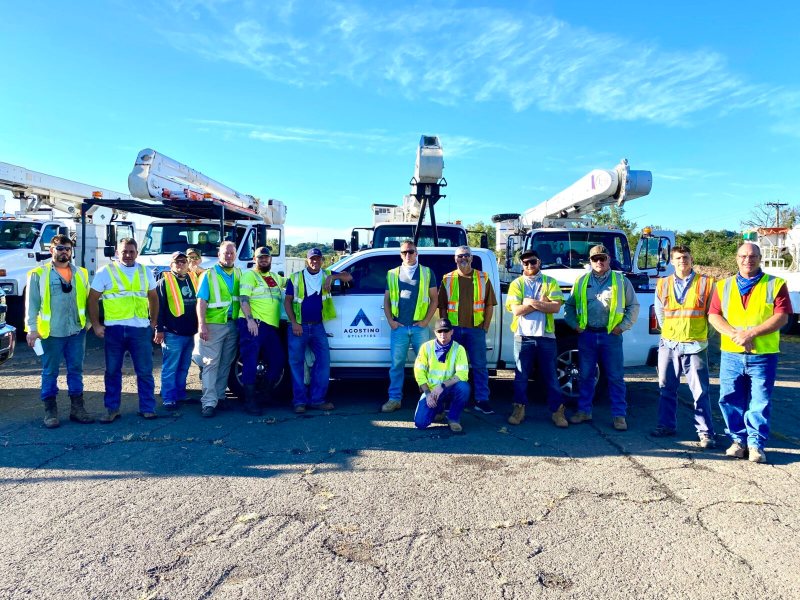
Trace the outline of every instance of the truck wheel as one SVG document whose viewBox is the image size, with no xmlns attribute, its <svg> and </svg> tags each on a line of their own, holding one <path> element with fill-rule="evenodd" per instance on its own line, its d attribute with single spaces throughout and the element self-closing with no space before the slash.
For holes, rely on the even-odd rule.
<svg viewBox="0 0 800 600">
<path fill-rule="evenodd" d="M 559 352 L 556 359 L 556 374 L 565 400 L 569 402 L 575 402 L 579 395 L 579 352 L 577 348 L 577 341 L 576 339 L 569 343 L 559 344 Z M 599 377 L 599 369 L 595 366 L 595 383 Z"/>
<path fill-rule="evenodd" d="M 241 381 L 242 367 L 241 357 L 237 354 L 236 359 L 231 369 L 228 380 L 228 389 L 241 400 L 244 401 L 244 386 Z M 281 404 L 288 397 L 289 383 L 290 378 L 289 374 L 288 365 L 284 365 L 273 391 L 273 404 Z M 257 393 L 262 393 L 266 391 L 267 383 L 266 377 L 267 365 L 265 358 L 261 356 L 258 361 L 256 369 L 256 387 Z"/>
<path fill-rule="evenodd" d="M 780 333 L 786 335 L 793 333 L 796 327 L 798 322 L 798 318 L 797 314 L 790 314 L 787 323 L 780 329 Z"/>
</svg>

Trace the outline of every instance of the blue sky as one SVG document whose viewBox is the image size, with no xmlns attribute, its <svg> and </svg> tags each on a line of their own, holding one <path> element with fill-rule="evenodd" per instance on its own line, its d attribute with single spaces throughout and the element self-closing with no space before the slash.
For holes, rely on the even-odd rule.
<svg viewBox="0 0 800 600">
<path fill-rule="evenodd" d="M 439 134 L 444 147 L 448 197 L 437 205 L 438 219 L 489 220 L 493 213 L 522 211 L 553 195 L 593 168 L 611 168 L 624 156 L 633 168 L 653 171 L 653 193 L 627 205 L 627 216 L 642 226 L 653 224 L 680 230 L 737 229 L 755 204 L 776 200 L 799 206 L 796 178 L 800 164 L 800 10 L 797 3 L 655 2 L 369 2 L 193 0 L 72 3 L 0 0 L 0 53 L 4 57 L 0 101 L 0 161 L 124 192 L 137 151 L 150 146 L 240 191 L 286 202 L 289 241 L 328 241 L 353 227 L 371 223 L 371 203 L 401 203 L 413 171 L 416 146 L 421 133 Z"/>
</svg>

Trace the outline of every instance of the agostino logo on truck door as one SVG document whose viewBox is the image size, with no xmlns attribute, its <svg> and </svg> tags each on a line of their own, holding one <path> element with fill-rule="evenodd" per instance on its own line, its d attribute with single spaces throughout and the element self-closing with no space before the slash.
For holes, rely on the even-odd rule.
<svg viewBox="0 0 800 600">
<path fill-rule="evenodd" d="M 375 338 L 380 337 L 381 332 L 380 319 L 380 314 L 375 314 L 368 316 L 363 307 L 359 308 L 355 315 L 344 315 L 342 320 L 346 325 L 343 332 L 345 338 Z"/>
</svg>

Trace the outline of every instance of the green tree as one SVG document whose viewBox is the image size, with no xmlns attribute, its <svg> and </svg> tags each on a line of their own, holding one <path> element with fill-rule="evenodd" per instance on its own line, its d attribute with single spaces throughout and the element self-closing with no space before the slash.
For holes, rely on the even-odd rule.
<svg viewBox="0 0 800 600">
<path fill-rule="evenodd" d="M 677 234 L 676 240 L 677 244 L 689 246 L 696 265 L 719 268 L 729 272 L 735 272 L 737 268 L 735 256 L 737 248 L 741 240 L 736 232 L 724 230 L 708 230 L 701 232 L 689 231 Z"/>
<path fill-rule="evenodd" d="M 619 229 L 625 232 L 632 245 L 634 236 L 638 241 L 638 235 L 636 234 L 637 224 L 625 217 L 625 207 L 609 206 L 590 216 L 590 218 L 595 226 Z"/>
<path fill-rule="evenodd" d="M 468 233 L 468 244 L 473 247 L 480 247 L 480 233 L 482 232 L 487 234 L 488 240 L 488 246 L 490 249 L 494 249 L 496 240 L 496 231 L 494 225 L 490 223 L 484 223 L 483 221 L 479 221 L 471 225 L 467 225 L 466 228 L 471 233 Z"/>
</svg>

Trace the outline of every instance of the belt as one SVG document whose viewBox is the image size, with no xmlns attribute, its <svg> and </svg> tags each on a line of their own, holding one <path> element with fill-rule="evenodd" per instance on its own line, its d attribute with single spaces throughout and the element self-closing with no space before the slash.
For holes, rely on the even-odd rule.
<svg viewBox="0 0 800 600">
<path fill-rule="evenodd" d="M 322 324 L 322 321 L 305 321 L 300 324 L 304 325 L 317 325 Z"/>
<path fill-rule="evenodd" d="M 535 340 L 542 339 L 542 336 L 526 336 L 516 335 L 515 338 L 525 341 Z"/>
<path fill-rule="evenodd" d="M 587 326 L 584 331 L 587 331 L 597 333 L 608 333 L 607 328 L 605 327 L 597 327 Z"/>
</svg>

